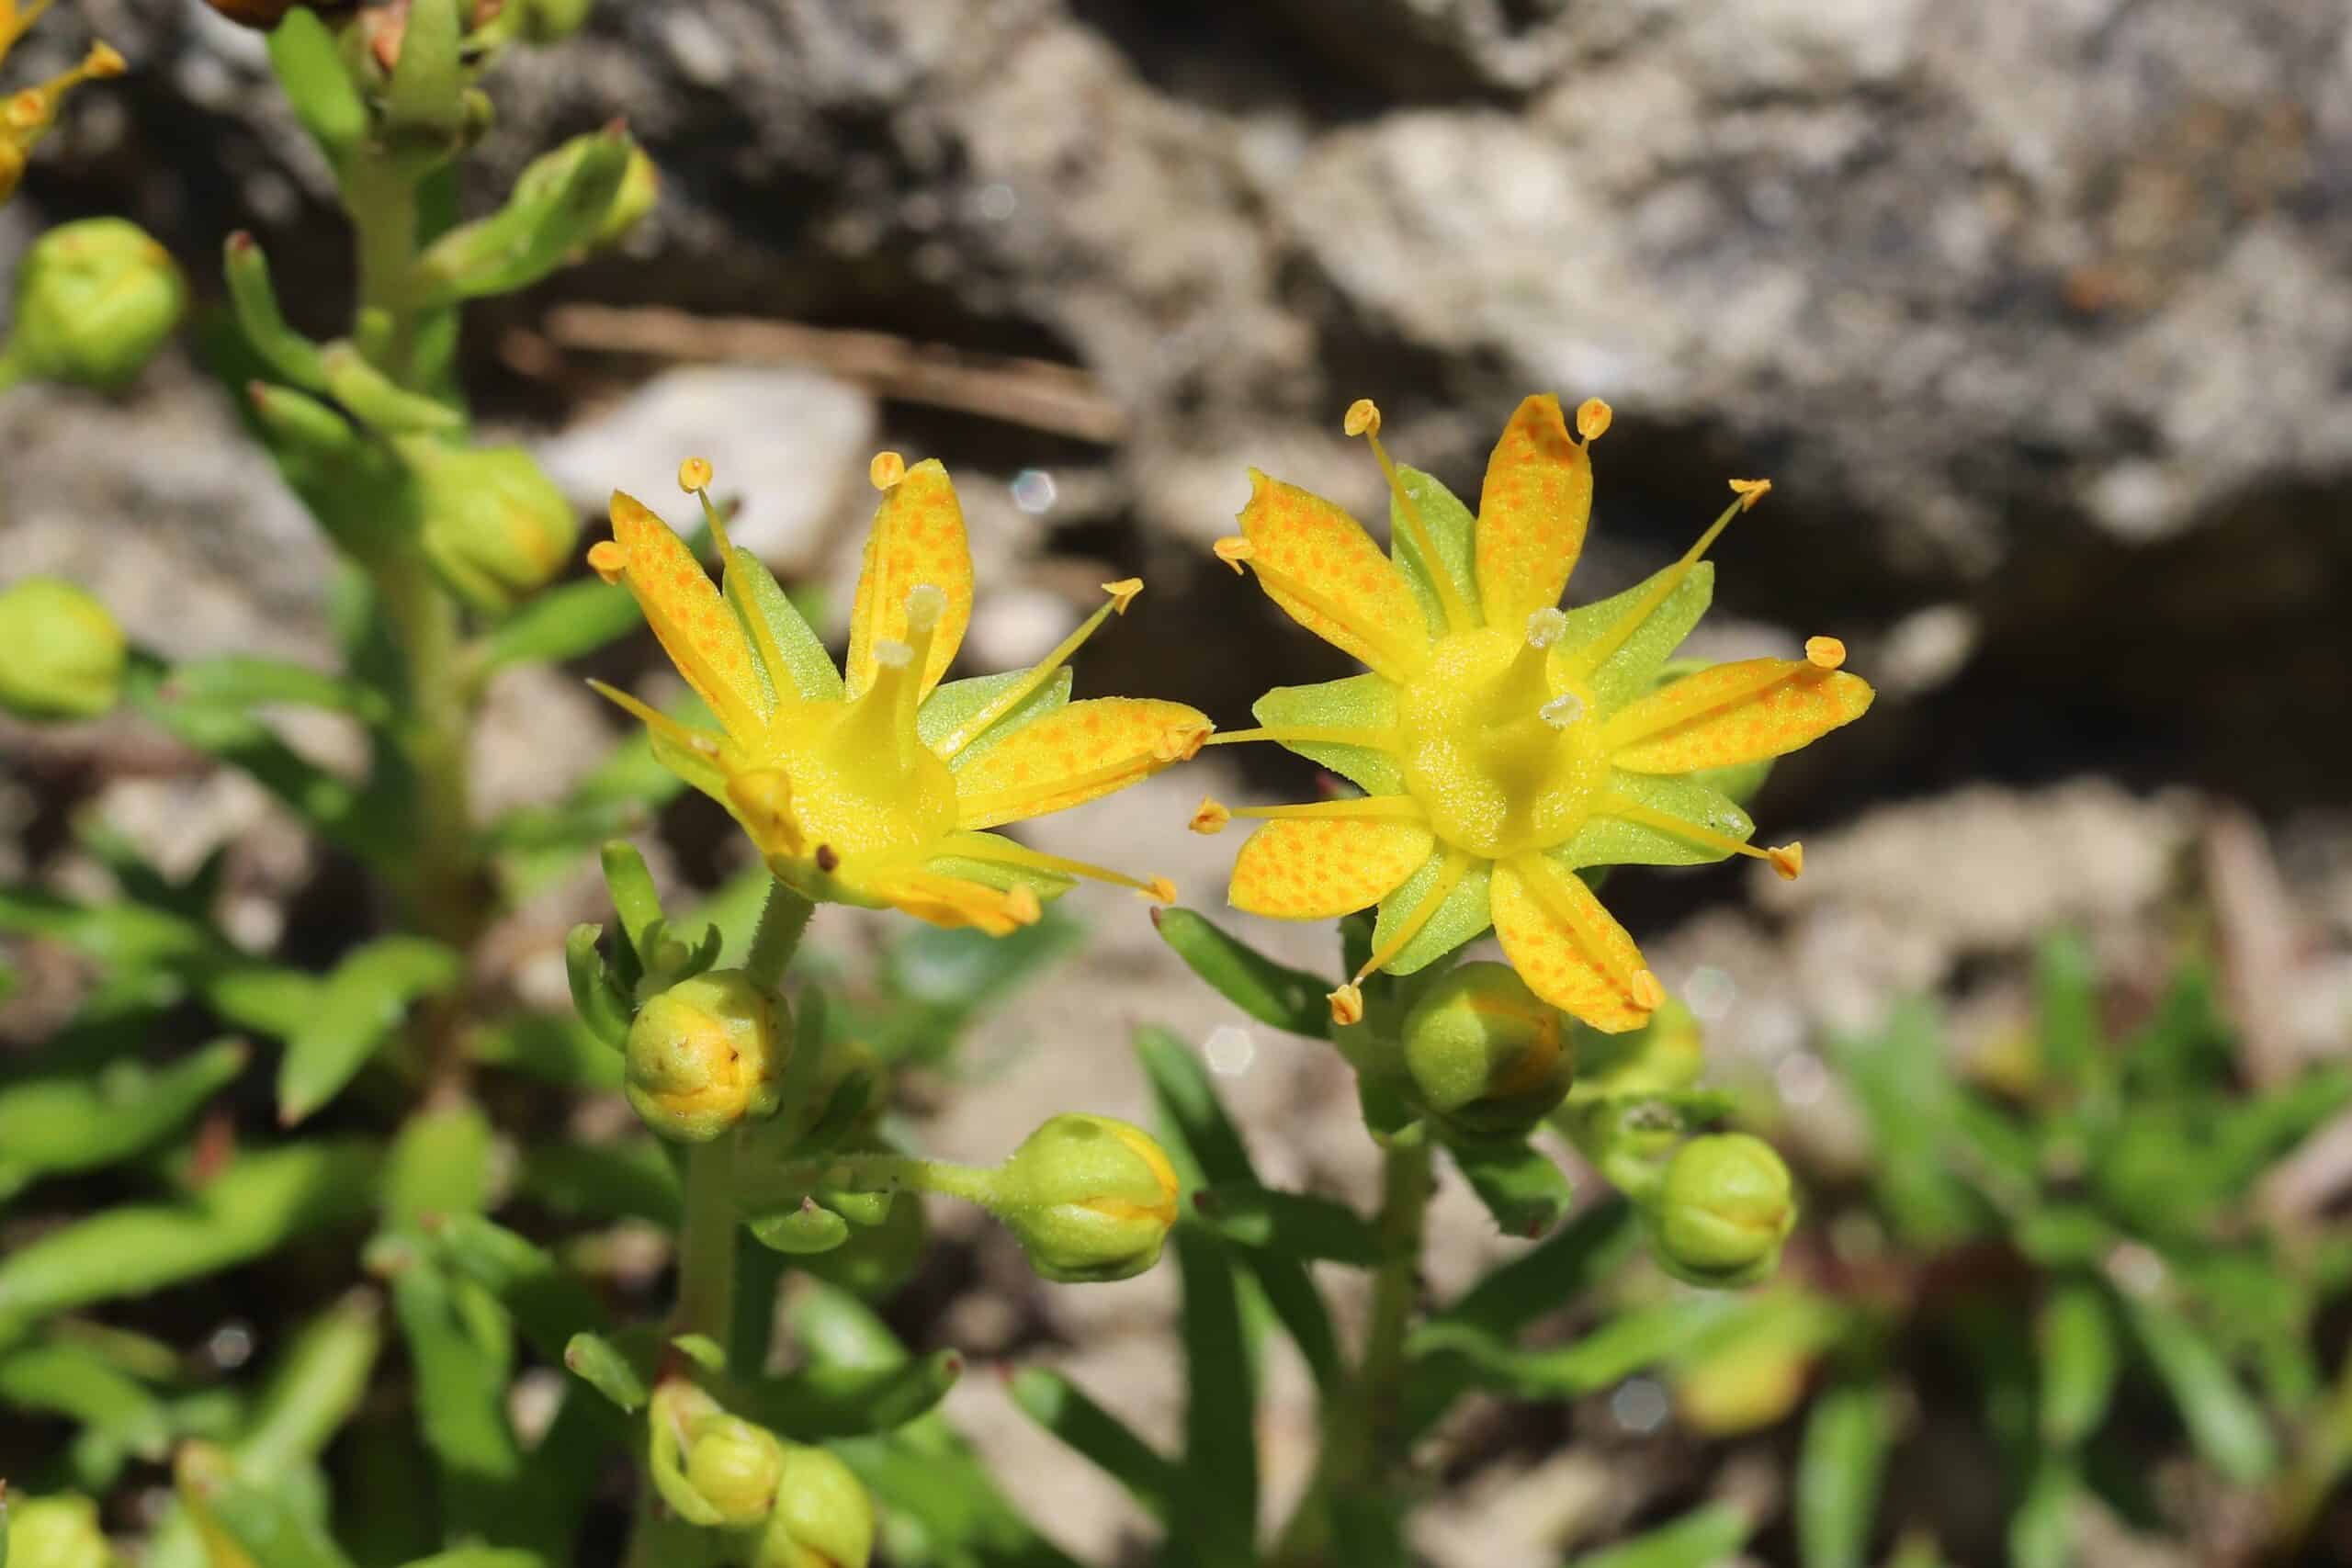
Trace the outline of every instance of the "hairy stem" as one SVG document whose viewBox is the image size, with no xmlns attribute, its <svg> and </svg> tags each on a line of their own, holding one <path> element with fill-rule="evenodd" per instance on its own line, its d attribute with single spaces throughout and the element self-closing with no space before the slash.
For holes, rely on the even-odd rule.
<svg viewBox="0 0 2352 1568">
<path fill-rule="evenodd" d="M 813 912 L 812 901 L 780 881 L 773 881 L 743 967 L 754 983 L 771 991 L 778 988 Z"/>
<path fill-rule="evenodd" d="M 719 1137 L 689 1150 L 685 1179 L 684 1228 L 680 1243 L 680 1286 L 673 1318 L 673 1332 L 704 1335 L 724 1344 L 732 1328 L 735 1261 L 737 1133 L 731 1129 Z"/>
</svg>

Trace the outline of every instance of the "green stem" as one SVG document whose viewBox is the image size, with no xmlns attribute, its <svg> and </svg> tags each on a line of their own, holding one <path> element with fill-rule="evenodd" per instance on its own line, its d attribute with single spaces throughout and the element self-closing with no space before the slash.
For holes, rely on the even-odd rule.
<svg viewBox="0 0 2352 1568">
<path fill-rule="evenodd" d="M 680 1287 L 673 1322 L 673 1332 L 702 1334 L 724 1344 L 732 1328 L 735 1261 L 737 1134 L 731 1129 L 718 1138 L 689 1150 L 685 1180 L 684 1225 L 680 1244 Z"/>
<path fill-rule="evenodd" d="M 1375 1224 L 1383 1242 L 1383 1259 L 1374 1276 L 1372 1318 L 1362 1356 L 1343 1385 L 1328 1402 L 1324 1415 L 1323 1448 L 1317 1474 L 1271 1555 L 1273 1563 L 1301 1567 L 1332 1562 L 1334 1506 L 1341 1500 L 1387 1495 L 1408 1443 L 1402 1410 L 1408 1344 L 1416 1301 L 1428 1205 L 1433 1184 L 1431 1144 L 1417 1131 L 1387 1145 L 1384 1162 L 1382 1202 Z"/>
<path fill-rule="evenodd" d="M 747 1212 L 771 1212 L 793 1202 L 808 1191 L 820 1187 L 849 1193 L 913 1191 L 936 1193 L 988 1208 L 996 1194 L 995 1171 L 883 1152 L 823 1156 L 777 1163 L 761 1170 L 740 1173 L 736 1188 L 737 1200 Z"/>
<path fill-rule="evenodd" d="M 471 822 L 469 747 L 473 716 L 472 688 L 457 604 L 437 583 L 421 555 L 404 553 L 374 564 L 370 575 L 404 660 L 405 720 L 399 739 L 416 783 L 419 815 L 416 851 L 403 879 L 421 930 L 465 952 L 486 925 L 488 894 Z"/>
<path fill-rule="evenodd" d="M 743 967 L 754 983 L 771 991 L 778 988 L 814 910 L 812 901 L 780 881 L 773 881 Z"/>
<path fill-rule="evenodd" d="M 418 248 L 418 214 L 415 186 L 409 177 L 387 160 L 363 157 L 352 161 L 344 176 L 344 200 L 357 235 L 360 303 L 363 310 L 381 310 L 387 330 L 385 341 L 372 356 L 379 368 L 404 386 L 410 384 L 413 369 L 414 320 L 412 276 Z"/>
</svg>

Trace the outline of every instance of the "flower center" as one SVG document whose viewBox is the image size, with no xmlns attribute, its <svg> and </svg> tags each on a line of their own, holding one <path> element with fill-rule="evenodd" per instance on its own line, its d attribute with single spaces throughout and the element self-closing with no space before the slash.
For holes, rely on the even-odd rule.
<svg viewBox="0 0 2352 1568">
<path fill-rule="evenodd" d="M 1523 635 L 1515 628 L 1476 628 L 1440 637 L 1426 669 L 1403 688 L 1399 705 L 1400 750 L 1407 788 L 1426 812 L 1438 837 L 1451 847 L 1488 859 L 1557 845 L 1574 835 L 1588 816 L 1608 772 L 1588 690 L 1552 676 L 1546 650 L 1560 630 L 1558 611 L 1532 615 Z"/>
</svg>

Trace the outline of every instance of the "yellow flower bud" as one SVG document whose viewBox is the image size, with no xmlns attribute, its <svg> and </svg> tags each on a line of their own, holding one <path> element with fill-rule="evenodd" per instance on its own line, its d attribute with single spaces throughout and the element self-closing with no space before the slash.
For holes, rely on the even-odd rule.
<svg viewBox="0 0 2352 1568">
<path fill-rule="evenodd" d="M 580 528 L 579 513 L 527 452 L 519 447 L 481 448 L 453 446 L 431 439 L 413 439 L 400 446 L 418 480 L 424 548 L 435 569 L 452 591 L 479 609 L 494 613 L 508 610 L 559 572 L 573 549 Z"/>
<path fill-rule="evenodd" d="M 0 359 L 0 383 L 18 376 L 107 390 L 121 388 L 141 370 L 176 327 L 186 308 L 186 292 L 181 275 L 166 251 L 134 223 L 111 217 L 84 220 L 51 228 L 32 245 L 17 274 L 13 333 Z"/>
<path fill-rule="evenodd" d="M 1439 979 L 1413 1006 L 1403 1023 L 1402 1048 L 1406 1066 L 1419 1100 L 1434 1118 L 1472 1134 L 1521 1134 L 1560 1103 L 1574 1077 L 1576 1060 L 1565 1017 L 1533 993 L 1510 966 L 1493 962 L 1464 964 Z"/>
<path fill-rule="evenodd" d="M 784 1002 L 739 970 L 720 970 L 680 981 L 644 1004 L 631 1025 L 626 1047 L 625 1091 L 632 1106 L 657 1134 L 680 1142 L 707 1142 L 742 1122 L 765 1118 L 778 1107 L 781 1077 L 790 1052 L 790 1021 Z"/>
<path fill-rule="evenodd" d="M 1769 1276 L 1777 1266 L 1782 1245 L 1796 1223 L 1797 1210 L 1790 1171 L 1771 1146 L 1749 1134 L 1706 1134 L 1688 1140 L 1673 1156 L 1650 1202 L 1649 1217 L 1653 1253 L 1663 1269 L 1689 1283 L 1722 1288 L 1753 1284 Z"/>
<path fill-rule="evenodd" d="M 12 1498 L 5 1515 L 6 1550 L 0 1557 L 14 1568 L 113 1568 L 117 1559 L 101 1530 L 96 1503 L 74 1495 L 42 1498 Z"/>
<path fill-rule="evenodd" d="M 20 717 L 39 720 L 90 718 L 108 711 L 118 700 L 126 657 L 126 641 L 120 626 L 96 598 L 72 581 L 38 576 L 21 581 L 0 594 L 0 708 Z"/>
<path fill-rule="evenodd" d="M 824 1449 L 786 1444 L 784 1472 L 772 1513 L 752 1561 L 753 1568 L 866 1568 L 872 1553 L 875 1528 L 874 1507 L 864 1486 L 843 1462 Z"/>
<path fill-rule="evenodd" d="M 1069 1283 L 1115 1280 L 1144 1272 L 1155 1264 L 1178 1213 L 1179 1182 L 1167 1156 L 1148 1134 L 1129 1123 L 1100 1116 L 1067 1112 L 1048 1120 L 1029 1136 L 992 1178 L 989 1206 L 1021 1243 L 1034 1269 L 1046 1280 Z"/>
<path fill-rule="evenodd" d="M 756 1525 L 767 1517 L 775 1501 L 786 1465 L 785 1445 L 769 1432 L 730 1415 L 711 1415 L 694 1421 L 684 1457 L 684 1473 L 687 1485 L 715 1510 L 722 1526 L 738 1529 Z"/>
</svg>

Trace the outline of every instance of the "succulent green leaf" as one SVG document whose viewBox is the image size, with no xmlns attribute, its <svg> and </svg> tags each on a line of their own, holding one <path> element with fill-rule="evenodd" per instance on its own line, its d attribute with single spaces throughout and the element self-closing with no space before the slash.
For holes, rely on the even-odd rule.
<svg viewBox="0 0 2352 1568">
<path fill-rule="evenodd" d="M 336 47 L 335 38 L 315 11 L 298 6 L 289 10 L 268 36 L 267 44 L 272 68 L 296 117 L 331 159 L 339 158 L 358 143 L 368 131 L 367 108 Z"/>
<path fill-rule="evenodd" d="M 1161 938 L 1204 980 L 1251 1017 L 1272 1027 L 1314 1038 L 1328 1038 L 1331 1028 L 1326 982 L 1318 976 L 1278 964 L 1190 908 L 1169 907 L 1155 911 L 1154 923 Z"/>
<path fill-rule="evenodd" d="M 1482 934 L 1491 924 L 1490 891 L 1493 862 L 1478 858 L 1419 931 L 1384 967 L 1384 973 L 1403 976 L 1418 972 Z M 1431 854 L 1401 886 L 1380 901 L 1374 936 L 1375 949 L 1384 945 L 1399 927 L 1416 912 L 1450 856 L 1442 847 Z"/>
<path fill-rule="evenodd" d="M 2103 1421 L 2114 1393 L 2120 1364 L 2120 1327 L 2102 1288 L 2086 1277 L 2059 1282 L 2042 1304 L 2037 1325 L 2041 1363 L 2039 1386 L 2041 1430 L 2046 1441 L 2068 1450 L 2082 1444 Z"/>
<path fill-rule="evenodd" d="M 248 1422 L 231 1448 L 239 1465 L 259 1475 L 277 1474 L 315 1459 L 359 1408 L 384 1339 L 380 1302 L 372 1291 L 354 1291 L 305 1324 L 270 1371 Z"/>
<path fill-rule="evenodd" d="M 1506 1235 L 1532 1238 L 1549 1233 L 1573 1209 L 1574 1196 L 1568 1179 L 1550 1155 L 1524 1141 L 1494 1140 L 1459 1143 L 1449 1146 L 1455 1163 L 1498 1225 Z"/>
<path fill-rule="evenodd" d="M 1650 1366 L 1677 1358 L 1707 1335 L 1716 1331 L 1741 1309 L 1736 1298 L 1695 1293 L 1626 1311 L 1567 1346 L 1524 1350 L 1484 1330 L 1461 1321 L 1440 1320 L 1425 1325 L 1412 1335 L 1408 1348 L 1417 1359 L 1454 1358 L 1479 1381 L 1529 1398 L 1575 1398 L 1603 1389 Z"/>
<path fill-rule="evenodd" d="M 641 1359 L 627 1352 L 618 1341 L 595 1334 L 577 1333 L 567 1342 L 562 1358 L 565 1366 L 624 1412 L 632 1413 L 642 1408 L 650 1396 Z"/>
<path fill-rule="evenodd" d="M 1836 1383 L 1817 1397 L 1806 1423 L 1796 1480 L 1795 1516 L 1801 1553 L 1806 1568 L 1865 1568 L 1894 1428 L 1892 1391 L 1877 1379 L 1855 1379 Z"/>
<path fill-rule="evenodd" d="M 469 1100 L 420 1108 L 403 1125 L 388 1154 L 383 1180 L 385 1218 L 393 1227 L 413 1228 L 447 1218 L 476 1215 L 489 1204 L 494 1134 L 487 1115 Z"/>
<path fill-rule="evenodd" d="M 468 1288 L 421 1256 L 408 1262 L 392 1279 L 392 1303 L 415 1379 L 415 1402 L 421 1434 L 441 1473 L 444 1504 L 451 1527 L 469 1533 L 502 1534 L 497 1508 L 500 1490 L 522 1472 L 520 1447 L 504 1413 L 504 1386 L 510 1369 L 504 1345 L 488 1343 L 476 1330 L 463 1298 Z"/>
<path fill-rule="evenodd" d="M 551 587 L 531 597 L 500 623 L 483 649 L 484 663 L 492 668 L 519 663 L 560 662 L 594 652 L 633 631 L 640 622 L 640 613 L 626 589 L 592 578 Z"/>
<path fill-rule="evenodd" d="M 464 430 L 464 415 L 438 400 L 403 389 L 346 342 L 337 342 L 323 349 L 321 362 L 328 388 L 337 401 L 366 423 L 383 434 L 430 433 L 453 434 Z"/>
<path fill-rule="evenodd" d="M 1713 563 L 1702 561 L 1670 592 L 1588 679 L 1601 718 L 1650 692 L 1656 673 L 1704 615 L 1712 600 Z M 1674 568 L 1670 567 L 1621 593 L 1566 612 L 1566 626 L 1554 646 L 1555 669 L 1575 658 L 1577 649 L 1612 629 Z"/>
<path fill-rule="evenodd" d="M 730 1380 L 721 1390 L 723 1404 L 743 1418 L 799 1441 L 817 1441 L 892 1431 L 933 1410 L 962 1375 L 965 1363 L 960 1352 L 944 1348 L 887 1367 L 810 1366 L 779 1377 Z"/>
<path fill-rule="evenodd" d="M 1366 674 L 1308 685 L 1273 688 L 1257 700 L 1251 711 L 1261 725 L 1348 727 L 1391 730 L 1397 722 L 1398 688 L 1379 675 Z M 1401 771 L 1390 753 L 1362 746 L 1315 742 L 1285 743 L 1285 748 L 1332 771 L 1371 794 L 1396 794 L 1405 789 Z"/>
<path fill-rule="evenodd" d="M 390 705 L 384 694 L 362 682 L 283 660 L 233 654 L 184 662 L 172 667 L 165 694 L 167 699 L 192 704 L 217 704 L 235 708 L 247 708 L 265 704 L 293 704 L 348 714 L 368 725 L 379 726 L 390 716 Z"/>
<path fill-rule="evenodd" d="M 2174 1400 L 2197 1450 L 2228 1478 L 2244 1485 L 2260 1482 L 2277 1470 L 2280 1454 L 2266 1412 L 2243 1388 L 2223 1355 L 2199 1329 L 2167 1304 L 2145 1298 L 2126 1298 L 2124 1312 L 2141 1346 Z"/>
<path fill-rule="evenodd" d="M 1435 569 L 1446 570 L 1463 601 L 1476 612 L 1480 601 L 1475 579 L 1475 520 L 1468 508 L 1434 477 L 1401 463 L 1396 469 L 1403 488 L 1417 509 L 1440 558 Z M 1392 555 L 1420 605 L 1433 637 L 1452 631 L 1431 578 L 1432 565 L 1423 559 L 1401 508 L 1392 492 L 1390 503 Z"/>
<path fill-rule="evenodd" d="M 1173 1519 L 1181 1481 L 1176 1466 L 1060 1372 L 1033 1365 L 1015 1373 L 1009 1386 L 1014 1403 L 1038 1424 L 1119 1483 L 1148 1514 L 1166 1524 Z"/>
<path fill-rule="evenodd" d="M 1756 1527 L 1745 1510 L 1729 1503 L 1713 1503 L 1615 1546 L 1576 1557 L 1570 1568 L 1706 1568 L 1735 1560 Z"/>
<path fill-rule="evenodd" d="M 291 328 L 285 320 L 272 285 L 266 254 L 250 234 L 241 231 L 231 235 L 224 246 L 224 274 L 236 320 L 251 347 L 277 375 L 311 392 L 326 390 L 326 376 L 319 346 Z"/>
<path fill-rule="evenodd" d="M 1293 1258 L 1374 1267 L 1382 1260 L 1385 1253 L 1374 1226 L 1344 1203 L 1314 1195 L 1264 1188 L 1252 1183 L 1229 1183 L 1198 1190 L 1193 1204 L 1202 1221 L 1228 1241 L 1246 1247 L 1266 1249 Z"/>
<path fill-rule="evenodd" d="M 237 1076 L 250 1055 L 243 1043 L 224 1041 L 207 1045 L 168 1066 L 152 1070 L 132 1062 L 119 1062 L 81 1077 L 32 1078 L 0 1090 L 0 1150 L 6 1150 L 6 1164 L 26 1180 L 46 1173 L 96 1169 L 136 1156 L 170 1134 Z"/>
<path fill-rule="evenodd" d="M 289 1042 L 277 1081 L 280 1120 L 290 1126 L 328 1102 L 351 1080 L 418 998 L 446 991 L 458 981 L 462 965 L 458 955 L 445 946 L 421 938 L 395 935 L 368 943 L 339 963 L 320 989 L 314 1012 Z"/>
<path fill-rule="evenodd" d="M 174 1435 L 170 1414 L 161 1400 L 99 1352 L 85 1345 L 61 1340 L 0 1352 L 0 1405 L 62 1416 L 81 1425 L 84 1430 L 152 1462 L 164 1459 Z"/>
</svg>

